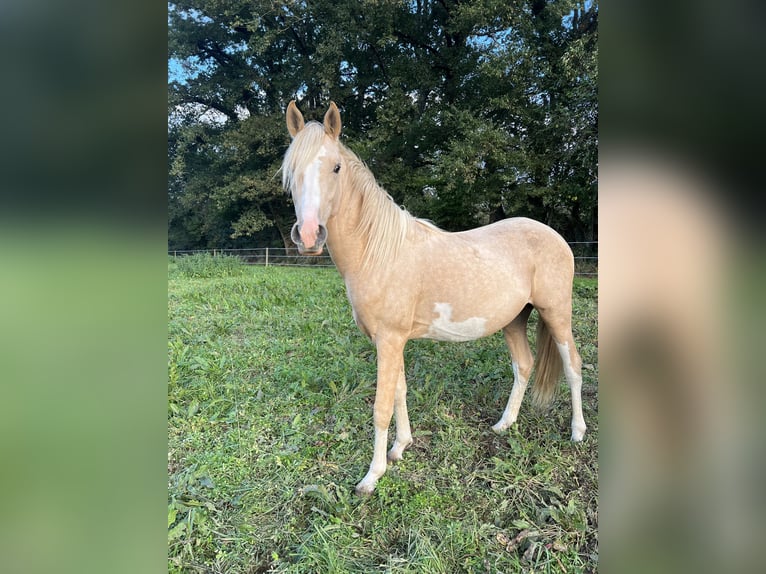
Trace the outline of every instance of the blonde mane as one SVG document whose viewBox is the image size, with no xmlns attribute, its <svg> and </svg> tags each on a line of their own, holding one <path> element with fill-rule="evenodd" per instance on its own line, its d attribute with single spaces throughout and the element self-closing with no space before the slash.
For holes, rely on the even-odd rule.
<svg viewBox="0 0 766 574">
<path fill-rule="evenodd" d="M 414 217 L 402 207 L 396 204 L 391 196 L 378 184 L 369 168 L 350 150 L 341 145 L 341 154 L 348 168 L 347 176 L 353 192 L 359 193 L 363 199 L 359 223 L 354 233 L 361 238 L 365 245 L 362 260 L 362 269 L 368 269 L 386 266 L 396 258 L 412 225 L 418 223 L 429 224 Z"/>
<path fill-rule="evenodd" d="M 358 193 L 362 199 L 359 223 L 354 232 L 364 244 L 362 263 L 362 269 L 369 269 L 386 265 L 395 260 L 406 238 L 408 231 L 414 223 L 430 230 L 438 231 L 437 227 L 428 221 L 414 217 L 402 207 L 396 204 L 391 196 L 377 184 L 373 174 L 356 154 L 338 142 L 338 146 L 346 169 L 346 181 L 350 188 L 349 193 Z M 294 174 L 306 169 L 323 143 L 324 127 L 317 122 L 308 122 L 301 132 L 301 136 L 295 139 L 285 155 L 282 166 L 283 187 L 288 190 L 292 189 Z"/>
</svg>

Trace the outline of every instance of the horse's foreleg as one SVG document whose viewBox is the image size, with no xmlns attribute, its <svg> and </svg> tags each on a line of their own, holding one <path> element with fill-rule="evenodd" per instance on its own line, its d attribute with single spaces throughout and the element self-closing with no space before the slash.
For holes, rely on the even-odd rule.
<svg viewBox="0 0 766 574">
<path fill-rule="evenodd" d="M 386 472 L 387 460 L 386 456 L 388 433 L 388 428 L 393 414 L 395 397 L 400 374 L 403 368 L 403 351 L 405 342 L 378 335 L 376 339 L 377 351 L 377 380 L 376 395 L 374 407 L 374 449 L 372 461 L 368 472 L 361 482 L 356 486 L 356 493 L 361 494 L 368 494 L 372 493 L 379 478 Z"/>
<path fill-rule="evenodd" d="M 397 383 L 394 401 L 394 412 L 396 424 L 396 439 L 391 449 L 388 453 L 387 457 L 390 462 L 401 460 L 403 452 L 406 448 L 412 444 L 412 438 L 406 402 L 407 385 L 403 365 L 401 366 Z"/>
</svg>

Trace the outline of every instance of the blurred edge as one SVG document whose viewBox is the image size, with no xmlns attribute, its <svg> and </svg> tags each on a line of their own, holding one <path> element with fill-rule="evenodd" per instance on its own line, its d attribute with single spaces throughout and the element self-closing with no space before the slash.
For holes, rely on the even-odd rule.
<svg viewBox="0 0 766 574">
<path fill-rule="evenodd" d="M 4 132 L 0 144 L 0 418 L 0 572 L 157 572 L 166 570 L 166 421 L 166 20 L 165 6 L 151 2 L 9 0 L 0 6 L 0 47 L 3 54 L 4 81 L 0 96 Z"/>
<path fill-rule="evenodd" d="M 1 373 L 2 387 L 0 569 L 4 572 L 151 572 L 165 569 L 165 320 L 165 243 L 166 15 L 157 3 L 10 1 L 0 8 L 0 39 L 9 79 L 0 93 L 4 122 L 0 166 L 0 270 Z M 754 571 L 764 535 L 762 481 L 764 471 L 762 298 L 764 279 L 761 179 L 764 75 L 760 4 L 740 2 L 687 2 L 613 2 L 601 9 L 600 341 L 601 389 L 601 566 L 607 571 Z"/>
<path fill-rule="evenodd" d="M 754 3 L 671 2 L 612 2 L 600 11 L 599 307 L 600 423 L 600 568 L 608 572 L 748 572 L 760 569 L 760 546 L 766 535 L 761 517 L 766 509 L 761 489 L 766 464 L 763 421 L 764 337 L 762 332 L 764 280 L 762 173 L 764 117 L 761 107 L 766 71 L 761 64 L 765 39 L 758 29 L 764 8 Z"/>
</svg>

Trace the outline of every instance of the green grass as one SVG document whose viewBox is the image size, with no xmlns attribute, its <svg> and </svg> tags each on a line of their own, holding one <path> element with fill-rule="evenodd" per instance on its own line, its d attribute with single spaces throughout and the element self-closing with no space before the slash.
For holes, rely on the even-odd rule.
<svg viewBox="0 0 766 574">
<path fill-rule="evenodd" d="M 239 257 L 223 254 L 198 253 L 176 257 L 169 257 L 168 271 L 170 277 L 207 278 L 230 277 L 241 275 L 246 268 Z"/>
<path fill-rule="evenodd" d="M 250 267 L 239 275 L 196 279 L 171 271 L 169 280 L 168 487 L 169 572 L 249 572 L 333 573 L 350 572 L 595 572 L 598 559 L 596 281 L 578 279 L 575 288 L 575 333 L 585 365 L 583 397 L 588 433 L 580 445 L 569 442 L 570 407 L 567 394 L 562 391 L 551 409 L 540 413 L 524 402 L 518 422 L 502 437 L 489 430 L 501 414 L 509 395 L 512 371 L 501 334 L 475 342 L 456 344 L 412 340 L 404 351 L 409 388 L 408 403 L 415 441 L 401 462 L 389 467 L 371 498 L 360 498 L 353 494 L 354 485 L 366 474 L 372 452 L 372 406 L 375 388 L 375 351 L 354 325 L 342 281 L 335 270 Z"/>
</svg>

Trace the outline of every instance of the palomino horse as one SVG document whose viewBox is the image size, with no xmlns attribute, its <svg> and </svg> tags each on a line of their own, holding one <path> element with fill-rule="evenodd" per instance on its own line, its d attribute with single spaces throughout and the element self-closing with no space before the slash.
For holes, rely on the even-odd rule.
<svg viewBox="0 0 766 574">
<path fill-rule="evenodd" d="M 387 468 L 387 461 L 396 461 L 413 441 L 407 411 L 403 351 L 408 339 L 425 338 L 447 341 L 469 341 L 503 330 L 511 354 L 514 380 L 507 406 L 493 430 L 500 433 L 515 422 L 534 362 L 527 338 L 527 321 L 533 307 L 538 311 L 536 382 L 533 389 L 535 402 L 544 406 L 551 400 L 563 367 L 570 388 L 573 414 L 571 422 L 572 440 L 581 441 L 586 429 L 581 406 L 581 360 L 574 343 L 571 328 L 571 298 L 574 263 L 572 252 L 564 239 L 546 225 L 524 218 L 508 219 L 470 231 L 448 233 L 398 207 L 359 158 L 340 143 L 341 121 L 337 106 L 332 102 L 322 121 L 306 123 L 293 100 L 287 109 L 286 122 L 292 141 L 283 160 L 283 186 L 291 191 L 298 219 L 290 234 L 302 254 L 320 254 L 326 241 L 334 261 L 345 282 L 355 322 L 377 347 L 377 383 L 374 407 L 374 454 L 367 474 L 356 488 L 358 494 L 370 494 Z M 388 428 L 395 413 L 396 437 L 387 457 Z"/>
</svg>

